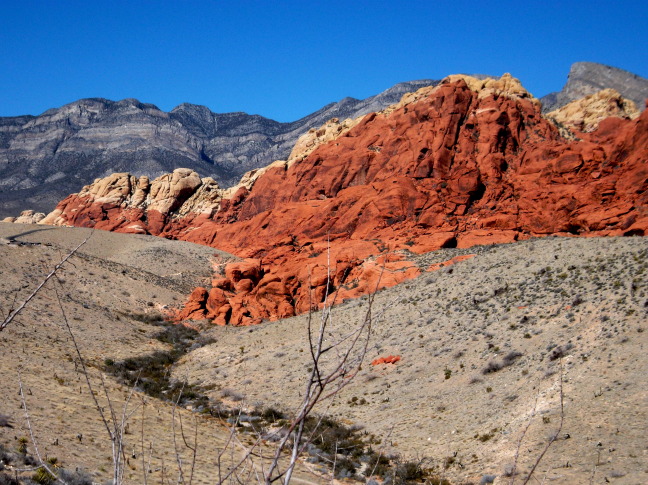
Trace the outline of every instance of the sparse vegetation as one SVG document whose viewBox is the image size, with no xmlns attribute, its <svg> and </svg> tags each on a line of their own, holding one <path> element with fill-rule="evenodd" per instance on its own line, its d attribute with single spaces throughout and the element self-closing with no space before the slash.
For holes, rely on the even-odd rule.
<svg viewBox="0 0 648 485">
<path fill-rule="evenodd" d="M 189 351 L 213 343 L 197 331 L 188 327 L 165 322 L 158 317 L 153 317 L 142 320 L 140 315 L 137 320 L 163 327 L 155 336 L 156 339 L 172 347 L 168 351 L 156 351 L 150 354 L 141 356 L 128 358 L 122 361 L 116 361 L 111 358 L 106 358 L 104 362 L 106 371 L 116 376 L 125 384 L 130 387 L 135 386 L 144 393 L 156 398 L 175 402 L 179 399 L 179 404 L 185 405 L 191 402 L 200 410 L 204 408 L 208 400 L 196 387 L 183 382 L 173 381 L 170 376 L 173 364 Z"/>
<path fill-rule="evenodd" d="M 397 352 L 404 356 L 400 365 L 379 367 L 364 366 L 358 375 L 359 388 L 343 392 L 328 410 L 340 426 L 353 429 L 353 423 L 365 423 L 348 438 L 322 421 L 314 436 L 323 435 L 323 442 L 304 445 L 313 468 L 330 475 L 333 462 L 337 478 L 398 482 L 395 466 L 416 456 L 407 438 L 425 450 L 435 450 L 442 430 L 445 442 L 462 444 L 434 457 L 424 479 L 410 480 L 417 483 L 444 483 L 445 477 L 472 476 L 475 484 L 489 476 L 483 473 L 504 469 L 494 458 L 493 448 L 509 451 L 519 437 L 530 401 L 540 391 L 548 408 L 534 415 L 528 440 L 530 453 L 526 452 L 518 473 L 511 477 L 523 482 L 538 444 L 554 436 L 557 423 L 555 384 L 547 378 L 558 375 L 558 361 L 564 359 L 567 384 L 578 374 L 584 390 L 566 388 L 570 395 L 565 422 L 572 437 L 578 428 L 580 403 L 591 404 L 604 416 L 600 403 L 622 397 L 631 403 L 636 393 L 633 380 L 620 378 L 619 372 L 632 374 L 638 347 L 644 344 L 645 278 L 624 276 L 620 268 L 628 265 L 628 254 L 616 250 L 613 258 L 603 253 L 600 262 L 563 263 L 563 256 L 540 276 L 534 260 L 520 276 L 506 274 L 506 261 L 492 259 L 494 268 L 484 271 L 492 280 L 475 287 L 453 287 L 462 275 L 461 265 L 451 273 L 429 273 L 404 292 L 403 287 L 385 291 L 385 301 L 403 301 L 408 313 L 396 321 L 403 322 L 396 333 L 388 324 L 378 329 L 378 342 L 370 358 Z M 158 382 L 157 396 L 171 402 L 182 390 L 182 404 L 236 426 L 237 438 L 247 445 L 259 437 L 270 444 L 287 434 L 294 408 L 288 394 L 302 389 L 302 369 L 317 369 L 309 361 L 307 346 L 298 350 L 288 341 L 277 341 L 276 323 L 248 329 L 218 328 L 208 332 L 227 341 L 217 349 L 202 349 L 188 357 L 187 353 L 204 345 L 194 330 L 162 323 L 157 313 L 110 313 L 120 331 L 113 334 L 121 352 L 92 354 L 91 363 L 111 372 L 111 367 L 127 374 L 121 382 L 147 386 L 147 381 Z M 44 375 L 56 392 L 79 395 L 76 376 L 71 369 L 79 360 L 63 351 L 59 366 L 45 369 Z M 47 351 L 52 356 L 66 345 L 50 323 L 57 317 L 47 310 L 41 313 L 47 333 L 37 333 L 30 353 Z M 609 430 L 600 429 L 601 464 L 610 452 L 617 470 L 626 470 L 626 464 L 608 450 Z M 411 422 L 386 439 L 382 432 L 396 411 Z M 563 432 L 535 475 L 557 469 L 553 453 L 563 445 Z M 275 380 L 268 387 L 276 393 L 276 382 L 281 382 L 282 397 L 268 397 L 259 391 L 260 375 Z M 82 311 L 69 315 L 80 335 L 94 326 Z M 98 438 L 84 431 L 83 442 L 72 434 L 69 440 L 80 449 L 93 446 Z M 11 435 L 22 436 L 20 411 L 2 409 L 10 414 L 15 431 L 6 431 Z M 628 456 L 637 453 L 625 441 L 624 428 L 612 436 Z M 130 288 L 131 302 L 150 310 L 149 298 Z M 154 348 L 167 347 L 144 356 L 137 354 L 157 332 Z M 33 413 L 40 412 L 38 389 L 31 378 L 35 397 L 27 397 Z M 589 369 L 606 372 L 599 386 L 588 379 Z M 579 465 L 573 462 L 558 471 L 573 478 Z M 103 462 L 93 470 L 102 481 L 110 466 Z M 2 349 L 24 359 L 25 350 L 8 345 Z M 402 308 L 386 310 L 387 320 L 400 316 Z M 129 441 L 138 440 L 138 428 L 131 426 Z M 189 383 L 175 382 L 170 376 L 189 376 Z M 113 380 L 107 379 L 113 393 L 122 399 Z M 12 439 L 8 445 L 15 454 L 20 443 Z M 34 483 L 35 463 L 25 478 Z M 341 314 L 358 302 L 353 300 L 339 310 Z M 485 412 L 471 406 L 473 401 L 483 403 Z M 608 280 L 599 274 L 600 267 L 613 276 Z M 24 453 L 34 450 L 26 437 Z M 494 254 L 497 248 L 485 248 L 481 254 Z M 470 420 L 457 414 L 471 409 Z M 90 310 L 100 309 L 96 302 L 88 301 Z M 511 284 L 496 279 L 505 273 Z M 55 423 L 61 419 L 53 413 L 47 416 Z M 424 405 L 412 398 L 415 394 L 425 400 Z M 132 334 L 122 331 L 127 325 L 133 326 Z M 596 290 L 612 298 L 598 298 Z M 154 369 L 152 377 L 140 369 Z M 94 336 L 88 331 L 84 346 Z M 226 409 L 221 398 L 236 409 Z M 106 330 L 111 328 L 109 322 L 100 322 Z M 482 373 L 492 363 L 494 371 Z M 62 469 L 56 468 L 56 474 L 64 478 Z M 76 299 L 89 300 L 89 293 Z M 213 423 L 219 420 L 198 416 Z M 501 431 L 492 432 L 494 426 L 501 426 Z M 52 452 L 49 440 L 43 444 Z M 67 284 L 75 279 L 66 275 Z M 159 471 L 153 483 L 159 483 Z"/>
<path fill-rule="evenodd" d="M 43 467 L 38 465 L 37 459 L 28 453 L 13 453 L 0 443 L 0 485 L 27 485 L 35 483 L 41 485 L 49 485 L 57 482 L 57 478 L 50 473 Z M 72 471 L 59 467 L 58 460 L 54 457 L 50 457 L 46 462 L 55 469 L 58 476 L 66 485 L 92 485 L 92 479 L 88 474 L 81 470 Z"/>
</svg>

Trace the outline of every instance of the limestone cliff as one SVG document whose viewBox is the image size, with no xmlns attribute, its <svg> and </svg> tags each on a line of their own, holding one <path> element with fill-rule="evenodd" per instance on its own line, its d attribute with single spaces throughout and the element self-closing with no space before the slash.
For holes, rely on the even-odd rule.
<svg viewBox="0 0 648 485">
<path fill-rule="evenodd" d="M 634 102 L 639 110 L 644 110 L 645 102 L 648 97 L 648 79 L 642 77 L 625 70 L 593 62 L 576 62 L 571 66 L 567 82 L 561 91 L 548 94 L 540 99 L 543 105 L 543 113 L 551 112 L 571 102 L 596 93 L 604 89 L 613 89 L 621 94 L 625 98 Z"/>
</svg>

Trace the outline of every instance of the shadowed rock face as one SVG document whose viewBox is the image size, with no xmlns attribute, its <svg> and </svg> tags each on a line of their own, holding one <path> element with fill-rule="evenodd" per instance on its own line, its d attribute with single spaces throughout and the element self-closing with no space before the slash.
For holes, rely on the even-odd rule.
<svg viewBox="0 0 648 485">
<path fill-rule="evenodd" d="M 591 62 L 577 62 L 572 65 L 568 77 L 568 81 L 561 91 L 548 94 L 540 99 L 543 105 L 543 113 L 551 112 L 571 102 L 596 93 L 604 89 L 614 89 L 625 98 L 634 102 L 638 109 L 643 111 L 645 107 L 645 102 L 648 97 L 648 79 L 639 76 L 627 71 L 613 67 Z"/>
<path fill-rule="evenodd" d="M 216 114 L 203 106 L 182 104 L 167 113 L 152 105 L 129 99 L 116 102 L 103 99 L 83 99 L 56 109 L 49 110 L 39 116 L 0 118 L 0 217 L 14 216 L 26 209 L 49 211 L 65 196 L 97 178 L 116 172 L 130 172 L 137 176 L 156 177 L 180 167 L 191 168 L 203 177 L 210 176 L 222 186 L 234 185 L 244 173 L 254 168 L 266 166 L 274 160 L 287 158 L 298 137 L 311 128 L 321 126 L 327 119 L 354 117 L 383 108 L 399 100 L 403 94 L 434 83 L 431 79 L 398 84 L 378 95 L 362 100 L 347 98 L 331 104 L 295 122 L 282 123 L 256 115 L 241 113 Z"/>
<path fill-rule="evenodd" d="M 218 323 L 242 325 L 293 315 L 332 299 L 354 297 L 384 286 L 390 286 L 419 274 L 420 270 L 406 259 L 406 251 L 421 252 L 444 248 L 508 242 L 543 235 L 644 235 L 648 227 L 648 111 L 635 120 L 609 118 L 601 122 L 597 130 L 575 141 L 564 139 L 555 126 L 541 115 L 539 101 L 527 93 L 516 80 L 507 74 L 499 80 L 452 76 L 436 88 L 424 88 L 400 107 L 365 116 L 357 125 L 320 145 L 297 162 L 278 162 L 234 191 L 224 193 L 190 170 L 178 170 L 149 184 L 122 173 L 96 183 L 62 201 L 45 221 L 126 232 L 143 232 L 210 245 L 245 258 L 243 262 L 230 263 L 214 279 L 211 289 L 196 289 L 180 318 L 209 318 Z M 168 198 L 174 193 L 183 194 L 175 204 Z"/>
</svg>

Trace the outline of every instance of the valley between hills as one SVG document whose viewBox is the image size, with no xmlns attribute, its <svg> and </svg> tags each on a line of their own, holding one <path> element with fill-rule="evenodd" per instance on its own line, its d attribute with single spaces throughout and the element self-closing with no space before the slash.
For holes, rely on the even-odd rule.
<svg viewBox="0 0 648 485">
<path fill-rule="evenodd" d="M 560 380 L 564 396 L 564 424 L 536 474 L 558 483 L 598 483 L 606 478 L 614 483 L 643 483 L 647 472 L 645 444 L 646 416 L 646 278 L 648 243 L 645 238 L 548 238 L 508 244 L 436 251 L 415 257 L 421 269 L 470 253 L 475 257 L 430 271 L 406 283 L 378 292 L 372 306 L 372 333 L 365 363 L 350 385 L 315 410 L 358 427 L 381 440 L 375 447 L 388 455 L 400 454 L 423 459 L 436 475 L 456 483 L 474 483 L 498 475 L 504 484 L 525 429 L 518 464 L 519 474 L 527 473 L 560 423 Z M 161 328 L 140 316 L 162 314 L 168 304 L 181 304 L 188 287 L 211 277 L 204 263 L 222 258 L 212 248 L 151 237 L 97 232 L 58 275 L 59 282 L 46 288 L 15 324 L 3 331 L 1 358 L 6 392 L 2 397 L 2 412 L 12 417 L 13 428 L 0 427 L 1 444 L 15 450 L 18 438 L 28 436 L 18 391 L 19 368 L 40 453 L 58 459 L 63 466 L 84 469 L 100 484 L 111 476 L 110 442 L 90 401 L 57 301 L 58 297 L 99 391 L 98 374 L 109 360 L 118 361 L 170 348 L 154 338 Z M 309 366 L 306 315 L 250 327 L 200 327 L 207 344 L 187 353 L 173 368 L 173 378 L 202 390 L 211 402 L 235 409 L 276 408 L 288 413 L 297 409 Z M 3 295 L 16 295 L 18 302 L 33 289 L 23 282 L 40 280 L 58 259 L 87 236 L 88 229 L 39 227 L 32 232 L 27 226 L 6 223 L 1 225 Z M 142 442 L 151 467 L 150 483 L 159 483 L 162 475 L 176 476 L 171 405 L 136 392 L 125 446 L 129 459 L 127 483 L 142 483 Z M 215 455 L 228 436 L 217 419 L 179 409 L 186 427 L 199 426 L 195 483 L 214 483 Z M 330 339 L 363 320 L 368 303 L 365 297 L 334 307 Z M 325 463 L 307 463 L 297 472 L 295 483 L 330 483 Z M 129 394 L 129 388 L 108 374 L 105 384 L 118 410 Z M 369 365 L 372 359 L 389 355 L 401 356 L 396 364 Z"/>
<path fill-rule="evenodd" d="M 298 451 L 292 483 L 468 484 L 545 482 L 640 484 L 648 477 L 646 356 L 648 240 L 648 113 L 615 90 L 605 89 L 565 102 L 585 85 L 580 76 L 593 66 L 583 63 L 574 69 L 569 90 L 548 100 L 564 104 L 550 113 L 508 73 L 498 79 L 456 75 L 404 95 L 398 103 L 354 119 L 333 119 L 301 135 L 286 158 L 246 173 L 238 184 L 226 189 L 188 167 L 152 179 L 123 172 L 100 178 L 65 198 L 46 216 L 29 211 L 0 224 L 2 308 L 6 318 L 67 254 L 88 238 L 0 335 L 4 393 L 0 400 L 1 483 L 53 483 L 42 463 L 68 483 L 263 483 L 270 468 L 278 444 L 293 437 L 304 394 L 332 379 L 302 423 L 308 439 Z M 278 453 L 278 469 L 285 471 L 290 457 Z"/>
</svg>

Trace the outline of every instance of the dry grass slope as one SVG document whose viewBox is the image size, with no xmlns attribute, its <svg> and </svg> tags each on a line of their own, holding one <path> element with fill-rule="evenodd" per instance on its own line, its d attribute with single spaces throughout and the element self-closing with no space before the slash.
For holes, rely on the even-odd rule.
<svg viewBox="0 0 648 485">
<path fill-rule="evenodd" d="M 438 473 L 457 482 L 478 483 L 484 475 L 502 475 L 512 466 L 521 432 L 532 421 L 519 453 L 520 477 L 528 471 L 560 422 L 560 364 L 564 368 L 565 426 L 536 473 L 556 483 L 601 483 L 606 477 L 619 483 L 644 483 L 648 477 L 645 436 L 648 431 L 648 385 L 645 381 L 648 296 L 648 240 L 644 238 L 544 238 L 512 244 L 430 253 L 419 258 L 421 268 L 466 252 L 477 253 L 476 257 L 379 293 L 376 298 L 373 345 L 368 358 L 399 354 L 403 359 L 395 365 L 365 366 L 353 386 L 348 388 L 324 411 L 382 437 L 385 451 L 430 458 Z M 209 390 L 212 398 L 221 399 L 235 391 L 249 407 L 265 402 L 284 409 L 295 405 L 303 388 L 308 359 L 304 316 L 251 328 L 213 328 L 209 334 L 218 342 L 190 353 L 174 372 Z M 340 327 L 353 325 L 363 315 L 362 299 L 337 306 L 334 319 Z"/>
<path fill-rule="evenodd" d="M 377 294 L 374 307 L 373 338 L 368 358 L 400 354 L 401 362 L 372 367 L 367 363 L 351 385 L 319 411 L 361 427 L 381 440 L 380 451 L 428 459 L 439 475 L 456 483 L 479 483 L 498 475 L 497 482 L 506 483 L 523 430 L 530 424 L 519 452 L 519 484 L 559 425 L 561 364 L 565 401 L 564 427 L 535 474 L 554 483 L 645 483 L 648 478 L 648 461 L 645 437 L 648 433 L 648 385 L 646 381 L 648 239 L 638 237 L 598 239 L 550 238 L 463 250 L 449 249 L 417 257 L 422 269 L 470 251 L 477 256 Z M 49 286 L 15 323 L 0 334 L 0 367 L 3 372 L 0 417 L 14 427 L 0 426 L 0 444 L 14 451 L 26 432 L 16 376 L 20 367 L 32 420 L 43 455 L 57 458 L 65 468 L 86 470 L 101 484 L 110 477 L 110 446 L 77 367 L 70 341 L 61 321 L 53 288 L 58 287 L 70 322 L 95 379 L 107 358 L 116 361 L 170 348 L 154 337 L 161 330 L 141 316 L 162 311 L 165 305 L 182 302 L 191 286 L 205 282 L 215 250 L 177 241 L 97 232 L 59 276 L 63 283 Z M 209 327 L 204 334 L 216 342 L 189 352 L 173 370 L 173 376 L 202 389 L 212 400 L 247 408 L 272 406 L 285 412 L 298 406 L 309 364 L 304 316 L 251 328 Z M 87 230 L 0 224 L 0 264 L 3 312 L 25 296 L 43 275 L 87 234 Z M 151 483 L 177 476 L 169 404 L 138 393 L 132 403 L 140 406 L 132 418 L 126 440 L 129 463 L 127 483 L 142 483 L 140 429 L 145 428 L 145 455 L 153 448 Z M 200 446 L 194 483 L 214 483 L 215 452 L 226 437 L 218 420 L 181 409 L 184 424 L 197 422 Z M 345 329 L 364 317 L 364 299 L 344 303 L 334 309 L 335 327 Z M 119 409 L 129 390 L 109 376 L 106 384 Z M 294 483 L 330 483 L 302 467 Z M 310 463 L 316 471 L 322 463 Z"/>
<path fill-rule="evenodd" d="M 57 458 L 57 463 L 67 469 L 87 472 L 95 483 L 106 483 L 112 475 L 111 442 L 90 397 L 71 341 L 63 322 L 54 290 L 59 292 L 67 316 L 90 371 L 99 402 L 107 410 L 108 406 L 98 377 L 106 362 L 132 358 L 171 348 L 155 338 L 161 327 L 150 323 L 170 304 L 180 304 L 190 289 L 210 277 L 210 260 L 227 256 L 210 248 L 152 237 L 123 235 L 97 231 L 80 251 L 58 274 L 58 282 L 51 280 L 20 316 L 0 334 L 0 368 L 2 372 L 2 394 L 0 398 L 0 416 L 14 427 L 0 426 L 0 444 L 13 453 L 29 435 L 19 392 L 18 373 L 20 369 L 31 421 L 42 457 Z M 2 297 L 0 308 L 6 314 L 16 301 L 21 302 L 61 258 L 89 234 L 87 229 L 38 227 L 0 223 L 0 286 Z M 150 484 L 176 479 L 178 472 L 173 442 L 171 405 L 137 392 L 128 408 L 133 411 L 125 438 L 127 465 L 125 483 L 143 484 L 144 455 Z M 213 484 L 217 476 L 217 450 L 223 447 L 228 435 L 220 420 L 179 409 L 175 414 L 182 420 L 192 440 L 194 427 L 198 426 L 198 453 L 193 484 Z M 106 385 L 116 411 L 120 413 L 131 390 L 105 374 Z M 242 454 L 250 439 L 244 436 L 223 458 L 224 468 Z M 300 468 L 294 483 L 319 483 L 316 475 Z M 191 458 L 189 449 L 179 446 L 187 475 Z M 25 451 L 34 455 L 33 445 L 28 441 Z M 12 476 L 14 468 L 7 466 Z"/>
</svg>

